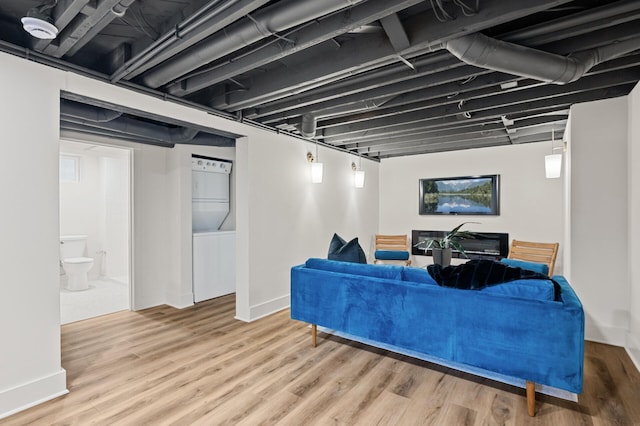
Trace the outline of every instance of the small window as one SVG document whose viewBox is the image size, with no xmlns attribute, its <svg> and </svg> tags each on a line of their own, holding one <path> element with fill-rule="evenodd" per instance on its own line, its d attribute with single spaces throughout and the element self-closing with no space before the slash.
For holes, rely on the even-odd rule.
<svg viewBox="0 0 640 426">
<path fill-rule="evenodd" d="M 60 155 L 60 182 L 67 183 L 79 183 L 79 157 L 75 156 L 67 155 Z"/>
</svg>

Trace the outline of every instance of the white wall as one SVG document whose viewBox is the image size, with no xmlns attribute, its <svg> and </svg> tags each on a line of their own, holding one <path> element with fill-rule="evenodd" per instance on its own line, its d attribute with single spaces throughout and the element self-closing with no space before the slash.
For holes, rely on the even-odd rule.
<svg viewBox="0 0 640 426">
<path fill-rule="evenodd" d="M 626 341 L 626 349 L 640 370 L 640 261 L 640 225 L 637 220 L 640 216 L 640 171 L 637 167 L 640 163 L 640 85 L 637 85 L 628 97 L 629 103 L 629 112 L 628 116 L 629 126 L 629 154 L 628 158 L 629 186 L 629 212 L 628 221 L 629 227 L 628 234 L 629 248 L 628 252 L 630 293 L 630 318 L 629 331 Z"/>
<path fill-rule="evenodd" d="M 366 188 L 357 190 L 351 186 L 350 155 L 321 148 L 320 156 L 326 168 L 324 185 L 313 186 L 309 183 L 306 151 L 313 148 L 298 140 L 74 74 L 56 70 L 0 52 L 2 74 L 0 108 L 5 144 L 0 166 L 2 182 L 12 182 L 1 186 L 3 237 L 0 245 L 5 284 L 0 291 L 0 334 L 3 344 L 0 354 L 0 417 L 65 391 L 65 374 L 60 364 L 58 163 L 59 147 L 59 106 L 61 90 L 240 135 L 235 161 L 235 226 L 237 230 L 237 317 L 247 321 L 288 306 L 290 267 L 310 256 L 325 256 L 331 234 L 338 231 L 346 238 L 358 236 L 364 240 L 376 232 L 378 216 L 378 163 L 363 162 L 367 177 Z M 134 286 L 133 309 L 140 309 L 165 303 L 182 306 L 190 289 L 191 247 L 190 202 L 190 170 L 183 161 L 193 153 L 207 154 L 205 147 L 171 150 L 154 146 L 103 140 L 109 143 L 130 148 L 133 155 L 133 244 Z M 20 160 L 33 157 L 28 174 Z"/>
<path fill-rule="evenodd" d="M 66 375 L 61 366 L 60 345 L 59 276 L 59 195 L 58 164 L 59 90 L 65 74 L 52 70 L 43 74 L 41 66 L 1 54 L 0 59 L 2 74 L 0 81 L 0 123 L 2 130 L 2 153 L 0 159 L 0 197 L 2 204 L 0 211 L 0 267 L 3 276 L 0 291 L 0 417 L 66 392 Z"/>
<path fill-rule="evenodd" d="M 236 147 L 235 177 L 236 181 L 236 313 L 238 318 L 249 321 L 288 305 L 289 268 L 310 255 L 325 256 L 330 237 L 335 230 L 365 239 L 376 233 L 378 210 L 378 163 L 362 164 L 368 173 L 366 187 L 357 191 L 351 185 L 351 156 L 331 150 L 320 149 L 320 157 L 326 168 L 327 184 L 313 190 L 305 190 L 309 176 L 298 182 L 302 172 L 307 173 L 306 152 L 314 149 L 300 140 L 219 117 L 181 105 L 146 96 L 67 72 L 65 90 L 82 95 L 184 121 L 241 135 Z M 166 149 L 160 153 L 151 147 L 141 148 L 165 156 L 163 164 L 147 152 L 143 161 L 135 160 L 134 212 L 144 206 L 150 214 L 136 215 L 134 243 L 136 264 L 135 307 L 140 308 L 162 303 L 184 306 L 187 301 L 187 270 L 190 266 L 190 256 L 182 250 L 176 257 L 175 248 L 191 246 L 190 205 L 177 212 L 168 208 L 190 197 L 190 182 L 184 169 L 167 171 L 184 160 L 186 153 L 178 154 Z M 321 243 L 307 235 L 319 232 L 327 239 Z M 150 297 L 152 289 L 164 289 L 165 295 Z M 291 225 L 297 223 L 301 234 L 293 234 Z M 150 215 L 155 223 L 140 222 Z M 137 199 L 141 190 L 149 200 Z M 137 249 L 140 243 L 145 243 L 146 250 Z M 366 218 L 358 217 L 359 212 L 366 212 Z M 140 292 L 148 297 L 143 304 Z M 145 228 L 138 235 L 138 224 Z M 308 211 L 311 215 L 300 215 L 301 211 Z M 141 255 L 145 259 L 138 265 Z M 139 283 L 145 281 L 142 290 Z"/>
<path fill-rule="evenodd" d="M 573 105 L 571 109 L 571 137 L 568 148 L 571 160 L 570 220 L 571 232 L 571 273 L 569 279 L 583 304 L 585 312 L 585 338 L 591 340 L 623 346 L 629 325 L 629 284 L 628 277 L 629 265 L 627 253 L 628 195 L 627 179 L 628 109 L 626 97 Z"/>
<path fill-rule="evenodd" d="M 249 300 L 250 310 L 246 319 L 254 319 L 289 305 L 290 266 L 302 263 L 309 257 L 326 257 L 330 240 L 334 232 L 349 240 L 357 236 L 367 251 L 366 243 L 377 230 L 378 214 L 378 163 L 367 161 L 361 163 L 366 175 L 364 188 L 358 189 L 353 186 L 352 157 L 331 149 L 319 147 L 319 159 L 324 165 L 324 176 L 322 184 L 313 184 L 310 180 L 310 167 L 306 160 L 307 151 L 315 152 L 315 146 L 289 138 L 278 137 L 274 134 L 265 134 L 261 140 L 240 145 L 238 156 L 247 154 L 251 180 L 243 183 L 246 187 L 238 188 L 238 194 L 248 195 L 249 217 L 247 258 L 252 286 Z"/>
<path fill-rule="evenodd" d="M 256 283 L 248 296 L 248 309 L 237 308 L 238 318 L 252 320 L 289 305 L 289 275 L 291 266 L 302 263 L 309 257 L 326 257 L 329 243 L 334 231 L 346 239 L 358 237 L 361 242 L 367 242 L 376 231 L 378 212 L 378 163 L 363 161 L 362 166 L 366 173 L 365 188 L 357 189 L 353 187 L 352 157 L 330 149 L 319 147 L 319 158 L 324 166 L 324 178 L 322 184 L 312 184 L 310 180 L 310 167 L 306 160 L 307 151 L 315 153 L 315 145 L 301 142 L 290 137 L 279 137 L 274 134 L 265 134 L 258 140 L 242 139 L 237 142 L 238 171 L 237 191 L 238 195 L 238 235 L 237 262 L 247 264 L 247 268 L 237 267 L 237 285 L 240 290 L 247 282 Z M 248 227 L 242 227 L 240 223 L 248 223 Z M 242 297 L 242 292 L 237 292 L 238 297 Z M 361 244 L 366 251 L 367 244 Z"/>
<path fill-rule="evenodd" d="M 545 179 L 544 156 L 551 152 L 551 141 L 543 143 L 514 145 L 386 159 L 381 162 L 380 219 L 380 233 L 407 233 L 410 237 L 412 229 L 433 230 L 449 230 L 467 220 L 481 223 L 466 225 L 464 229 L 481 232 L 509 232 L 509 239 L 545 242 L 560 242 L 561 251 L 564 245 L 563 224 L 563 179 Z M 454 177 L 487 174 L 500 174 L 500 216 L 435 216 L 418 214 L 418 180 L 423 178 Z M 419 266 L 431 263 L 431 257 L 413 256 L 413 264 Z M 556 265 L 555 273 L 562 273 L 563 257 L 560 252 Z"/>
<path fill-rule="evenodd" d="M 128 151 L 120 151 L 117 156 L 104 156 L 100 158 L 100 166 L 102 173 L 102 201 L 103 223 L 101 227 L 102 255 L 103 264 L 99 275 L 112 278 L 128 278 L 129 272 L 129 245 L 130 181 L 130 161 Z"/>
</svg>

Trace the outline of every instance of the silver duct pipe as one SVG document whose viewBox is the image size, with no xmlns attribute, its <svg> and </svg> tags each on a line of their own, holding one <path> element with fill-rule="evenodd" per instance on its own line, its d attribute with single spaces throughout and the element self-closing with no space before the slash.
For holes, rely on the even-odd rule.
<svg viewBox="0 0 640 426">
<path fill-rule="evenodd" d="M 174 29 L 164 35 L 120 66 L 110 77 L 112 82 L 116 82 L 124 78 L 130 80 L 142 73 L 188 48 L 235 21 L 265 4 L 269 0 L 228 0 L 218 6 L 223 0 L 213 0 L 180 23 L 176 25 Z"/>
<path fill-rule="evenodd" d="M 64 117 L 87 120 L 95 122 L 109 122 L 121 116 L 122 112 L 102 108 L 89 105 L 84 105 L 74 102 L 61 100 L 61 105 L 60 114 Z"/>
<path fill-rule="evenodd" d="M 471 65 L 555 84 L 566 84 L 577 80 L 595 65 L 615 58 L 631 52 L 640 48 L 640 36 L 621 41 L 605 46 L 576 53 L 566 57 L 530 48 L 491 38 L 479 33 L 474 33 L 444 43 L 444 47 L 455 56 L 464 62 Z"/>
<path fill-rule="evenodd" d="M 145 85 L 156 88 L 176 79 L 185 74 L 243 47 L 248 46 L 273 34 L 290 28 L 360 2 L 361 0 L 282 0 L 272 5 L 258 11 L 252 16 L 250 15 L 228 27 L 224 31 L 220 31 L 193 48 L 179 54 L 144 75 L 143 80 Z"/>
<path fill-rule="evenodd" d="M 90 24 L 85 24 L 90 27 L 89 31 L 76 41 L 63 55 L 72 56 L 74 55 L 97 35 L 115 19 L 123 17 L 126 13 L 129 6 L 134 3 L 135 0 L 122 0 L 115 4 L 110 8 L 105 13 L 97 22 Z"/>
<path fill-rule="evenodd" d="M 423 0 L 368 0 L 349 9 L 318 20 L 314 24 L 283 33 L 283 39 L 294 39 L 296 43 L 269 43 L 233 57 L 225 58 L 224 63 L 218 64 L 210 70 L 204 70 L 173 85 L 168 87 L 169 92 L 175 95 L 182 96 L 208 87 L 301 51 L 321 43 L 342 34 L 414 5 Z"/>
<path fill-rule="evenodd" d="M 127 117 L 120 118 L 109 122 L 96 122 L 78 118 L 74 118 L 62 115 L 61 120 L 68 122 L 122 133 L 132 135 L 158 140 L 170 143 L 182 143 L 189 142 L 198 134 L 198 130 L 184 127 L 170 129 L 160 126 L 148 124 L 138 120 Z"/>
<path fill-rule="evenodd" d="M 235 139 L 213 134 L 201 132 L 187 143 L 193 145 L 201 145 L 223 147 L 235 147 Z"/>
<path fill-rule="evenodd" d="M 172 147 L 176 144 L 186 143 L 187 144 L 223 147 L 231 147 L 235 146 L 235 139 L 199 131 L 194 129 L 184 128 L 172 129 L 168 131 L 160 126 L 150 127 L 150 125 L 143 127 L 126 125 L 131 123 L 118 124 L 126 120 L 137 121 L 132 119 L 122 119 L 111 122 L 93 122 L 89 120 L 66 119 L 62 116 L 61 129 L 70 130 L 111 137 L 117 137 L 132 141 L 141 143 L 167 147 Z"/>
<path fill-rule="evenodd" d="M 169 148 L 173 148 L 175 144 L 161 141 L 155 139 L 151 139 L 135 135 L 130 135 L 123 133 L 114 132 L 113 130 L 107 130 L 69 122 L 61 121 L 60 126 L 61 131 L 66 131 L 77 132 L 83 134 L 94 135 L 109 138 L 115 138 L 121 140 Z"/>
<path fill-rule="evenodd" d="M 305 137 L 310 138 L 315 137 L 316 131 L 317 120 L 315 116 L 311 113 L 303 114 L 300 129 L 301 134 Z"/>
</svg>

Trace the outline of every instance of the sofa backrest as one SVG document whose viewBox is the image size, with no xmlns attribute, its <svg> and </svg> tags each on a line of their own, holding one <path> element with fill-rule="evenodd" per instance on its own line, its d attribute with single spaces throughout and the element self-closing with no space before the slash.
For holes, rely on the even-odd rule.
<svg viewBox="0 0 640 426">
<path fill-rule="evenodd" d="M 304 264 L 307 268 L 332 272 L 411 282 L 423 285 L 438 285 L 425 268 L 405 267 L 394 265 L 361 264 L 316 258 L 311 258 Z M 550 280 L 524 279 L 486 287 L 480 290 L 460 290 L 464 291 L 477 291 L 482 294 L 507 297 L 513 297 L 533 300 L 554 301 L 554 286 Z"/>
<path fill-rule="evenodd" d="M 403 267 L 395 265 L 385 265 L 363 264 L 330 260 L 317 258 L 309 258 L 305 264 L 307 268 L 319 270 L 365 276 L 386 279 L 397 280 L 401 280 Z"/>
<path fill-rule="evenodd" d="M 484 294 L 503 296 L 510 297 L 515 297 L 525 299 L 547 301 L 554 301 L 555 297 L 554 285 L 550 280 L 528 279 L 521 279 L 487 287 L 480 290 L 479 291 Z"/>
</svg>

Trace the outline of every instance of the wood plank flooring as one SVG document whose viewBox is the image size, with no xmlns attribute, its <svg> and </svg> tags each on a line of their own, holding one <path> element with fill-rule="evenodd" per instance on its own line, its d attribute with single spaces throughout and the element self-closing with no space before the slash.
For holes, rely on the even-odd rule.
<svg viewBox="0 0 640 426">
<path fill-rule="evenodd" d="M 524 390 L 335 337 L 318 333 L 318 348 L 312 348 L 309 325 L 290 320 L 288 309 L 250 324 L 234 320 L 235 299 L 228 295 L 181 310 L 164 306 L 137 312 L 122 312 L 62 326 L 62 361 L 68 375 L 69 394 L 1 420 L 4 425 L 382 425 L 640 425 L 640 374 L 622 348 L 586 342 L 584 391 L 577 404 L 542 395 L 537 395 L 537 417 L 529 418 Z"/>
</svg>

